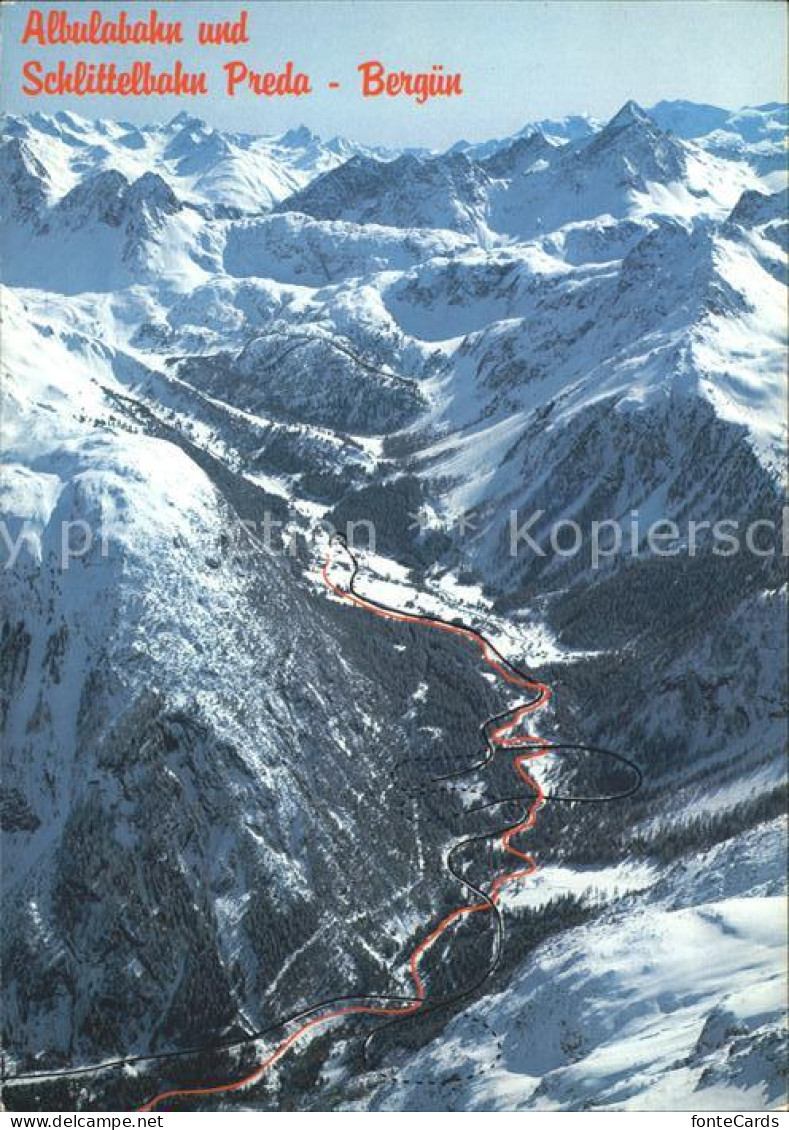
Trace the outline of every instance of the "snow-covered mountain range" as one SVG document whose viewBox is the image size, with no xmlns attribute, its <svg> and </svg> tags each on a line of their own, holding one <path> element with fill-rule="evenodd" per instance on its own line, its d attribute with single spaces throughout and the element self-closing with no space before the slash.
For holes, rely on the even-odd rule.
<svg viewBox="0 0 789 1130">
<path fill-rule="evenodd" d="M 5 118 L 0 160 L 2 291 L 4 589 L 0 684 L 3 736 L 4 1043 L 7 1074 L 54 1073 L 5 1088 L 8 1108 L 124 1109 L 173 1084 L 230 1080 L 262 1058 L 273 1037 L 249 1035 L 328 997 L 408 994 L 408 955 L 440 917 L 469 896 L 444 865 L 451 845 L 477 833 L 462 874 L 483 887 L 498 858 L 483 838 L 512 816 L 508 768 L 497 763 L 446 786 L 433 779 L 479 761 L 479 724 L 512 701 L 457 641 L 382 621 L 332 599 L 321 579 L 328 525 L 374 521 L 377 545 L 363 555 L 359 585 L 379 600 L 469 622 L 556 689 L 551 707 L 531 720 L 550 739 L 616 750 L 641 765 L 644 787 L 620 805 L 547 804 L 528 839 L 542 869 L 503 897 L 504 945 L 495 975 L 463 1002 L 393 1028 L 360 1060 L 361 1023 L 316 1032 L 259 1085 L 197 1105 L 331 1109 L 747 1109 L 784 1101 L 784 922 L 787 562 L 781 551 L 786 459 L 787 107 L 773 104 L 736 112 L 674 101 L 645 110 L 630 101 L 607 123 L 581 117 L 528 123 L 517 136 L 435 152 L 384 152 L 298 130 L 273 138 L 223 133 L 183 113 L 161 127 L 82 119 L 71 113 Z M 473 922 L 434 949 L 425 978 L 436 1002 L 474 985 L 496 946 L 491 922 Z M 597 569 L 591 550 L 540 553 L 511 531 L 536 513 L 529 536 L 548 547 L 555 522 L 619 524 L 623 538 Z M 584 789 L 594 775 L 587 760 L 570 757 L 545 769 L 553 793 Z M 202 1055 L 69 1075 L 71 1068 L 198 1045 Z M 762 523 L 755 545 L 720 556 L 711 528 Z M 676 526 L 669 553 L 655 551 L 644 530 L 658 519 Z M 274 520 L 274 544 L 261 546 L 262 526 Z"/>
<path fill-rule="evenodd" d="M 57 199 L 88 177 L 106 171 L 122 173 L 129 181 L 155 169 L 185 201 L 208 205 L 221 213 L 223 207 L 232 212 L 254 212 L 271 206 L 321 174 L 359 154 L 387 156 L 386 150 L 371 150 L 338 137 L 325 142 L 304 127 L 271 137 L 221 132 L 183 111 L 165 125 L 140 126 L 111 120 L 87 121 L 65 110 L 54 115 L 4 116 L 3 135 L 18 139 L 46 168 L 50 194 Z"/>
</svg>

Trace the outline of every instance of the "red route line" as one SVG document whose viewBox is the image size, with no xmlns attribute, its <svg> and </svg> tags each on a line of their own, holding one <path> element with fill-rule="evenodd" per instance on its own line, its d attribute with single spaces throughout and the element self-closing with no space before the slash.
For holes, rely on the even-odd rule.
<svg viewBox="0 0 789 1130">
<path fill-rule="evenodd" d="M 341 599 L 385 619 L 431 627 L 469 640 L 479 647 L 487 664 L 507 683 L 538 693 L 533 700 L 516 708 L 509 719 L 498 725 L 489 735 L 490 745 L 498 748 L 519 747 L 531 742 L 534 748 L 513 758 L 513 766 L 520 779 L 536 793 L 524 819 L 504 832 L 498 840 L 506 852 L 525 862 L 527 867 L 499 874 L 492 884 L 488 901 L 460 906 L 446 915 L 414 949 L 409 960 L 409 972 L 416 991 L 416 1001 L 401 1008 L 352 1005 L 332 1010 L 305 1022 L 283 1041 L 249 1074 L 238 1080 L 207 1087 L 175 1089 L 161 1092 L 138 1110 L 148 1112 L 168 1099 L 233 1092 L 255 1083 L 303 1036 L 316 1027 L 332 1020 L 351 1015 L 405 1016 L 419 1011 L 427 998 L 427 991 L 418 967 L 422 957 L 453 924 L 468 915 L 491 910 L 498 902 L 503 887 L 511 882 L 531 876 L 538 866 L 533 856 L 512 846 L 512 840 L 535 825 L 537 813 L 546 799 L 541 784 L 524 769 L 524 763 L 544 755 L 550 748 L 537 735 L 525 734 L 516 737 L 511 734 L 524 717 L 545 706 L 553 693 L 546 684 L 526 678 L 507 669 L 492 653 L 486 640 L 462 626 L 384 609 L 353 592 L 339 587 L 330 579 L 331 550 L 322 568 L 322 577 L 328 588 Z"/>
</svg>

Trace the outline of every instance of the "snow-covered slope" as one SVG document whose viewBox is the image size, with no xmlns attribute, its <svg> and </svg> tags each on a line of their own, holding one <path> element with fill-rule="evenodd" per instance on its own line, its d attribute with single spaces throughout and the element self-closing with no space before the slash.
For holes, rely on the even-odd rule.
<svg viewBox="0 0 789 1130">
<path fill-rule="evenodd" d="M 202 215 L 193 208 L 185 206 L 157 173 L 147 172 L 131 183 L 116 169 L 88 176 L 52 206 L 47 207 L 41 194 L 27 193 L 28 209 L 24 213 L 17 206 L 0 236 L 0 252 L 4 261 L 4 280 L 11 285 L 49 288 L 67 293 L 116 290 L 137 282 L 155 279 L 179 290 L 189 290 L 205 277 L 205 267 L 211 258 L 210 242 L 206 244 Z M 17 143 L 11 140 L 3 148 L 6 164 L 13 163 Z M 19 184 L 15 176 L 10 183 Z"/>
<path fill-rule="evenodd" d="M 755 897 L 753 886 L 740 883 L 737 894 L 684 906 L 672 892 L 688 880 L 687 869 L 664 876 L 654 892 L 622 898 L 621 908 L 544 945 L 507 988 L 459 1016 L 432 1050 L 399 1065 L 394 1086 L 384 1087 L 374 1106 L 384 1109 L 444 1110 L 760 1110 L 780 1103 L 785 1093 L 781 1078 L 787 984 L 782 959 L 787 946 L 785 899 L 769 893 L 777 888 L 769 854 L 753 835 L 739 846 L 762 863 L 760 897 Z M 717 852 L 690 860 L 694 873 L 732 865 Z M 764 830 L 774 850 L 786 849 L 783 825 Z M 713 961 L 700 960 L 700 954 L 715 954 Z"/>
<path fill-rule="evenodd" d="M 579 141 L 590 136 L 602 127 L 604 123 L 585 115 L 568 115 L 562 118 L 528 121 L 514 137 L 487 140 L 482 142 L 472 143 L 462 140 L 452 145 L 450 152 L 462 152 L 476 159 L 481 159 L 492 155 L 502 149 L 510 147 L 514 140 L 529 137 L 537 132 L 556 144 Z"/>
<path fill-rule="evenodd" d="M 711 105 L 679 100 L 659 102 L 645 110 L 660 129 L 684 140 L 693 141 L 713 154 L 746 162 L 760 174 L 786 173 L 786 156 L 787 104 L 773 103 L 733 110 Z M 606 123 L 584 115 L 569 115 L 563 118 L 530 121 L 515 136 L 474 143 L 459 141 L 451 149 L 475 158 L 484 158 L 510 145 L 515 138 L 528 136 L 536 131 L 557 144 L 580 142 L 601 130 Z"/>
<path fill-rule="evenodd" d="M 385 632 L 365 625 L 363 634 L 299 576 L 295 559 L 260 550 L 242 528 L 277 503 L 251 480 L 231 472 L 125 395 L 133 360 L 63 324 L 52 310 L 45 325 L 16 294 L 4 294 L 4 514 L 14 550 L 13 567 L 3 569 L 3 899 L 15 909 L 3 938 L 6 978 L 5 1043 L 18 1069 L 59 1066 L 215 1039 L 265 1024 L 315 998 L 346 992 L 403 991 L 406 975 L 397 955 L 447 882 L 439 863 L 445 831 L 410 804 L 401 810 L 391 765 L 404 774 L 426 754 L 430 726 L 440 715 L 434 693 L 414 699 L 426 662 L 437 671 L 457 663 L 451 648 L 428 655 L 418 645 L 399 658 Z M 468 704 L 446 733 L 465 744 L 494 698 L 480 675 L 469 669 L 459 675 Z M 370 813 L 379 804 L 388 814 L 371 839 Z M 380 758 L 380 720 L 388 718 L 385 761 Z M 390 845 L 408 835 L 413 847 L 393 853 Z"/>
<path fill-rule="evenodd" d="M 131 181 L 155 169 L 183 199 L 234 212 L 256 212 L 267 209 L 322 172 L 339 165 L 364 149 L 338 137 L 325 142 L 304 127 L 271 137 L 225 133 L 182 111 L 167 124 L 140 127 L 111 120 L 89 121 L 65 110 L 52 115 L 36 113 L 26 117 L 7 115 L 2 119 L 2 134 L 25 143 L 36 157 L 42 157 L 51 177 L 51 194 L 58 199 L 88 176 L 109 170 L 120 172 Z"/>
<path fill-rule="evenodd" d="M 689 522 L 779 522 L 784 501 L 787 198 L 772 162 L 782 107 L 733 113 L 672 102 L 647 113 L 629 102 L 609 121 L 532 122 L 519 136 L 440 154 L 383 154 L 297 130 L 273 139 L 223 133 L 185 115 L 151 128 L 61 114 L 8 119 L 0 158 L 6 549 L 2 643 L 4 890 L 14 926 L 4 934 L 6 1069 L 59 1068 L 246 1033 L 326 996 L 409 991 L 408 957 L 429 926 L 468 895 L 444 867 L 451 844 L 500 825 L 512 771 L 499 762 L 455 787 L 432 779 L 479 760 L 479 725 L 504 699 L 462 645 L 341 606 L 321 583 L 326 523 L 375 522 L 377 543 L 359 580 L 382 599 L 473 623 L 556 689 L 552 707 L 533 721 L 550 738 L 615 749 L 643 767 L 644 789 L 621 806 L 546 805 L 528 838 L 542 877 L 504 900 L 505 947 L 490 993 L 381 1041 L 368 1071 L 347 1028 L 305 1045 L 269 1082 L 238 1097 L 249 1107 L 420 1108 L 739 1107 L 781 1100 L 777 988 L 782 938 L 777 915 L 785 855 L 780 819 L 786 725 L 786 567 L 780 552 L 713 555 L 709 524 L 691 537 Z M 185 1075 L 232 1077 L 256 1051 L 8 1090 L 19 1106 L 132 1105 Z M 494 931 L 482 918 L 433 951 L 426 975 L 434 1000 L 474 981 L 493 953 Z M 578 555 L 510 549 L 512 512 L 544 546 L 554 521 L 621 522 L 623 542 L 595 569 L 588 541 Z M 546 769 L 552 789 L 589 784 L 590 764 L 573 758 Z M 676 546 L 665 556 L 646 543 L 645 528 L 657 518 L 677 523 Z M 463 865 L 475 884 L 488 884 L 497 850 L 480 843 Z M 260 549 L 261 523 L 273 518 L 275 543 Z M 712 968 L 695 956 L 714 947 L 721 960 Z"/>
<path fill-rule="evenodd" d="M 321 220 L 343 220 L 402 228 L 433 228 L 472 232 L 478 231 L 484 223 L 487 179 L 482 169 L 461 152 L 438 157 L 419 157 L 407 154 L 389 162 L 382 162 L 371 157 L 357 156 L 330 173 L 324 174 L 298 193 L 292 195 L 279 205 L 280 210 L 302 212 Z"/>
<path fill-rule="evenodd" d="M 557 229 L 570 222 L 613 216 L 617 218 L 659 214 L 690 218 L 705 214 L 720 215 L 732 206 L 743 189 L 758 187 L 758 178 L 747 165 L 725 162 L 664 132 L 640 107 L 630 101 L 600 131 L 560 146 L 538 132 L 519 138 L 481 158 L 459 149 L 437 157 L 404 156 L 388 163 L 360 156 L 318 178 L 280 204 L 279 209 L 304 212 L 318 219 L 345 220 L 401 227 L 445 227 L 490 238 L 493 233 L 522 238 Z"/>
<path fill-rule="evenodd" d="M 786 173 L 786 132 L 789 121 L 789 113 L 786 104 L 772 103 L 731 111 L 712 106 L 682 101 L 663 101 L 650 108 L 650 114 L 661 127 L 684 139 L 694 140 L 710 152 L 725 157 L 745 160 L 761 174 Z"/>
</svg>

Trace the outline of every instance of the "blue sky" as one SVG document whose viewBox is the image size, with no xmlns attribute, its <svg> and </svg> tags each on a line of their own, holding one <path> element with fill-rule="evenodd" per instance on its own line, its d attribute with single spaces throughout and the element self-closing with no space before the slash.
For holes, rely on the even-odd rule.
<svg viewBox="0 0 789 1130">
<path fill-rule="evenodd" d="M 155 5 L 163 18 L 180 18 L 188 31 L 201 19 L 232 18 L 244 7 L 250 12 L 251 43 L 240 47 L 199 48 L 192 37 L 178 49 L 130 47 L 104 50 L 20 45 L 19 38 L 30 6 L 63 8 L 81 19 L 94 7 L 111 19 L 124 7 L 131 18 L 146 17 L 150 3 L 29 3 L 25 1 L 2 7 L 4 108 L 17 112 L 72 110 L 89 117 L 108 116 L 139 122 L 165 120 L 184 108 L 224 128 L 272 134 L 302 123 L 324 136 L 339 134 L 377 144 L 445 146 L 462 137 L 472 140 L 515 132 L 527 120 L 582 111 L 607 118 L 629 97 L 647 106 L 661 99 L 683 98 L 731 107 L 786 100 L 786 6 L 779 0 L 500 0 L 306 0 L 194 3 L 181 0 L 159 0 Z M 158 70 L 170 66 L 176 56 L 190 69 L 208 70 L 212 95 L 198 99 L 29 98 L 21 93 L 21 64 L 29 57 L 53 67 L 59 59 L 128 62 L 147 57 Z M 424 70 L 437 63 L 463 74 L 464 97 L 417 106 L 409 99 L 363 99 L 358 92 L 357 64 L 378 58 L 391 69 Z M 238 57 L 257 70 L 278 69 L 289 59 L 312 76 L 315 93 L 300 99 L 268 99 L 249 94 L 226 99 L 222 63 Z M 341 82 L 340 90 L 328 90 L 330 79 Z"/>
</svg>

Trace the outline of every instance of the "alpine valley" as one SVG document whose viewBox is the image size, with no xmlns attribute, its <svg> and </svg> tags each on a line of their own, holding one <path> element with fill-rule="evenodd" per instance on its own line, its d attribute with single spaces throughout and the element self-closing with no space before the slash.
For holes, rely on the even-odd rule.
<svg viewBox="0 0 789 1130">
<path fill-rule="evenodd" d="M 222 132 L 182 112 L 165 126 L 85 120 L 70 113 L 4 118 L 0 165 L 4 475 L 0 721 L 2 733 L 4 1107 L 13 1110 L 136 1110 L 164 1091 L 217 1090 L 167 1099 L 168 1110 L 755 1110 L 786 1104 L 786 558 L 781 550 L 786 464 L 787 107 L 776 103 L 734 111 L 686 102 L 627 103 L 606 123 L 580 116 L 529 123 L 515 136 L 431 151 L 387 152 L 297 129 L 276 137 Z M 416 621 L 417 613 L 470 627 L 554 693 L 523 725 L 559 748 L 529 769 L 546 798 L 517 842 L 537 870 L 501 889 L 497 913 L 459 916 L 420 956 L 426 1006 L 398 1018 L 351 1013 L 313 1026 L 253 1082 L 235 1088 L 296 1029 L 288 1019 L 335 1000 L 414 998 L 412 956 L 453 909 L 471 904 L 509 864 L 498 833 L 518 820 L 530 795 L 502 749 L 486 762 L 480 726 L 524 699 L 460 636 Z M 602 557 L 549 546 L 556 522 L 609 523 Z M 327 534 L 357 523 L 355 591 L 413 617 L 399 622 L 349 603 L 350 558 Z M 761 523 L 751 547 L 720 554 L 712 526 L 726 520 L 729 532 Z M 660 552 L 644 533 L 658 519 L 677 529 L 670 552 Z"/>
</svg>

